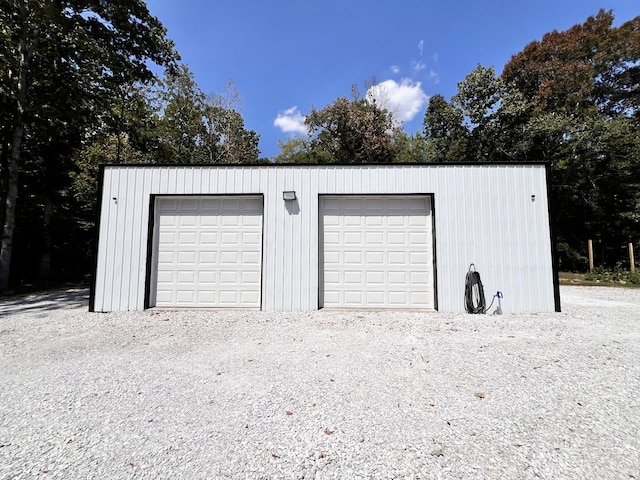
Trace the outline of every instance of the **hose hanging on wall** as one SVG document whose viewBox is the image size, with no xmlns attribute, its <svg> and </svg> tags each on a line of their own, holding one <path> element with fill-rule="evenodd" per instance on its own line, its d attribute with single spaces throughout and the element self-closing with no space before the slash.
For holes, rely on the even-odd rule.
<svg viewBox="0 0 640 480">
<path fill-rule="evenodd" d="M 484 291 L 479 272 L 475 271 L 475 266 L 472 262 L 466 275 L 465 288 L 465 307 L 467 312 L 473 314 L 482 314 L 486 312 Z"/>
</svg>

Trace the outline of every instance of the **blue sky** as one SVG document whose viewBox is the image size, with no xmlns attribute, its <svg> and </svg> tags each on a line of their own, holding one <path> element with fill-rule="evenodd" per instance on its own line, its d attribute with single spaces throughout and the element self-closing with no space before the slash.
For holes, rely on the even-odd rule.
<svg viewBox="0 0 640 480">
<path fill-rule="evenodd" d="M 224 86 L 231 78 L 242 97 L 241 111 L 246 127 L 260 134 L 261 157 L 271 157 L 279 153 L 277 142 L 302 133 L 301 123 L 312 107 L 322 108 L 341 96 L 351 98 L 351 87 L 355 84 L 364 95 L 367 83 L 375 79 L 394 113 L 409 134 L 420 129 L 429 97 L 439 92 L 448 99 L 456 92 L 457 84 L 479 64 L 493 66 L 499 74 L 507 61 L 530 42 L 553 30 L 564 30 L 598 12 L 600 8 L 614 11 L 616 26 L 640 14 L 638 0 L 528 0 L 321 0 L 146 0 L 150 12 L 161 20 L 204 93 L 223 93 Z"/>
</svg>

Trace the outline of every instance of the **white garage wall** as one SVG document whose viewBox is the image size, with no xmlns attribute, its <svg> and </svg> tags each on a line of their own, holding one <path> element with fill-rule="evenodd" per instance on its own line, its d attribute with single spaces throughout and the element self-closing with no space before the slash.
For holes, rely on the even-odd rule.
<svg viewBox="0 0 640 480">
<path fill-rule="evenodd" d="M 505 313 L 551 311 L 555 309 L 554 286 L 548 212 L 545 165 L 539 164 L 459 164 L 399 165 L 312 166 L 105 166 L 103 176 L 98 251 L 92 306 L 95 311 L 135 310 L 145 308 L 150 197 L 157 194 L 263 194 L 264 198 L 262 309 L 281 311 L 315 310 L 318 306 L 318 195 L 331 194 L 434 194 L 437 307 L 440 311 L 463 312 L 464 279 L 470 263 L 474 263 L 481 276 L 489 303 L 496 290 L 503 292 L 502 306 Z M 284 190 L 295 190 L 298 199 L 292 206 L 281 199 Z"/>
</svg>

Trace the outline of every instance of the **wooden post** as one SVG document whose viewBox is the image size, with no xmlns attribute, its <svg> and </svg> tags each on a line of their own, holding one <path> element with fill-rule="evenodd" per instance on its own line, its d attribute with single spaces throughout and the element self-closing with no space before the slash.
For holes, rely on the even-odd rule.
<svg viewBox="0 0 640 480">
<path fill-rule="evenodd" d="M 589 265 L 589 272 L 593 274 L 594 269 L 593 252 L 593 248 L 592 241 L 590 238 L 588 241 L 588 245 Z"/>
<path fill-rule="evenodd" d="M 630 242 L 628 245 L 629 254 L 630 262 L 630 270 L 632 273 L 635 272 L 635 263 L 633 247 L 633 243 Z"/>
</svg>

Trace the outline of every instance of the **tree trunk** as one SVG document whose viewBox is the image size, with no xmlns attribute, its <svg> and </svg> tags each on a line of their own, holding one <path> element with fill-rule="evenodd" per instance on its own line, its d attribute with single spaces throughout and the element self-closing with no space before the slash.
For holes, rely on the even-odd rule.
<svg viewBox="0 0 640 480">
<path fill-rule="evenodd" d="M 10 148 L 7 143 L 3 142 L 2 149 L 2 156 L 0 159 L 0 227 L 4 226 L 5 220 L 5 208 L 8 185 L 9 171 L 9 160 Z"/>
<path fill-rule="evenodd" d="M 9 288 L 10 268 L 12 253 L 12 245 L 16 214 L 16 205 L 18 194 L 18 181 L 20 166 L 21 149 L 24 131 L 24 110 L 27 87 L 27 72 L 28 50 L 25 40 L 21 40 L 19 44 L 19 60 L 17 94 L 17 109 L 9 162 L 9 172 L 8 185 L 5 203 L 4 221 L 0 246 L 0 291 Z"/>
<path fill-rule="evenodd" d="M 53 214 L 53 202 L 50 194 L 46 192 L 44 201 L 45 200 L 43 216 L 43 250 L 40 261 L 40 280 L 49 280 L 51 276 L 51 257 L 52 235 L 52 229 L 51 225 Z"/>
<path fill-rule="evenodd" d="M 12 254 L 12 244 L 16 213 L 16 205 L 18 193 L 18 184 L 20 153 L 21 146 L 24 129 L 24 125 L 21 118 L 14 130 L 11 155 L 9 165 L 9 179 L 5 207 L 5 220 L 2 233 L 2 239 L 0 245 L 0 291 L 8 288 L 9 284 L 10 266 Z"/>
</svg>

